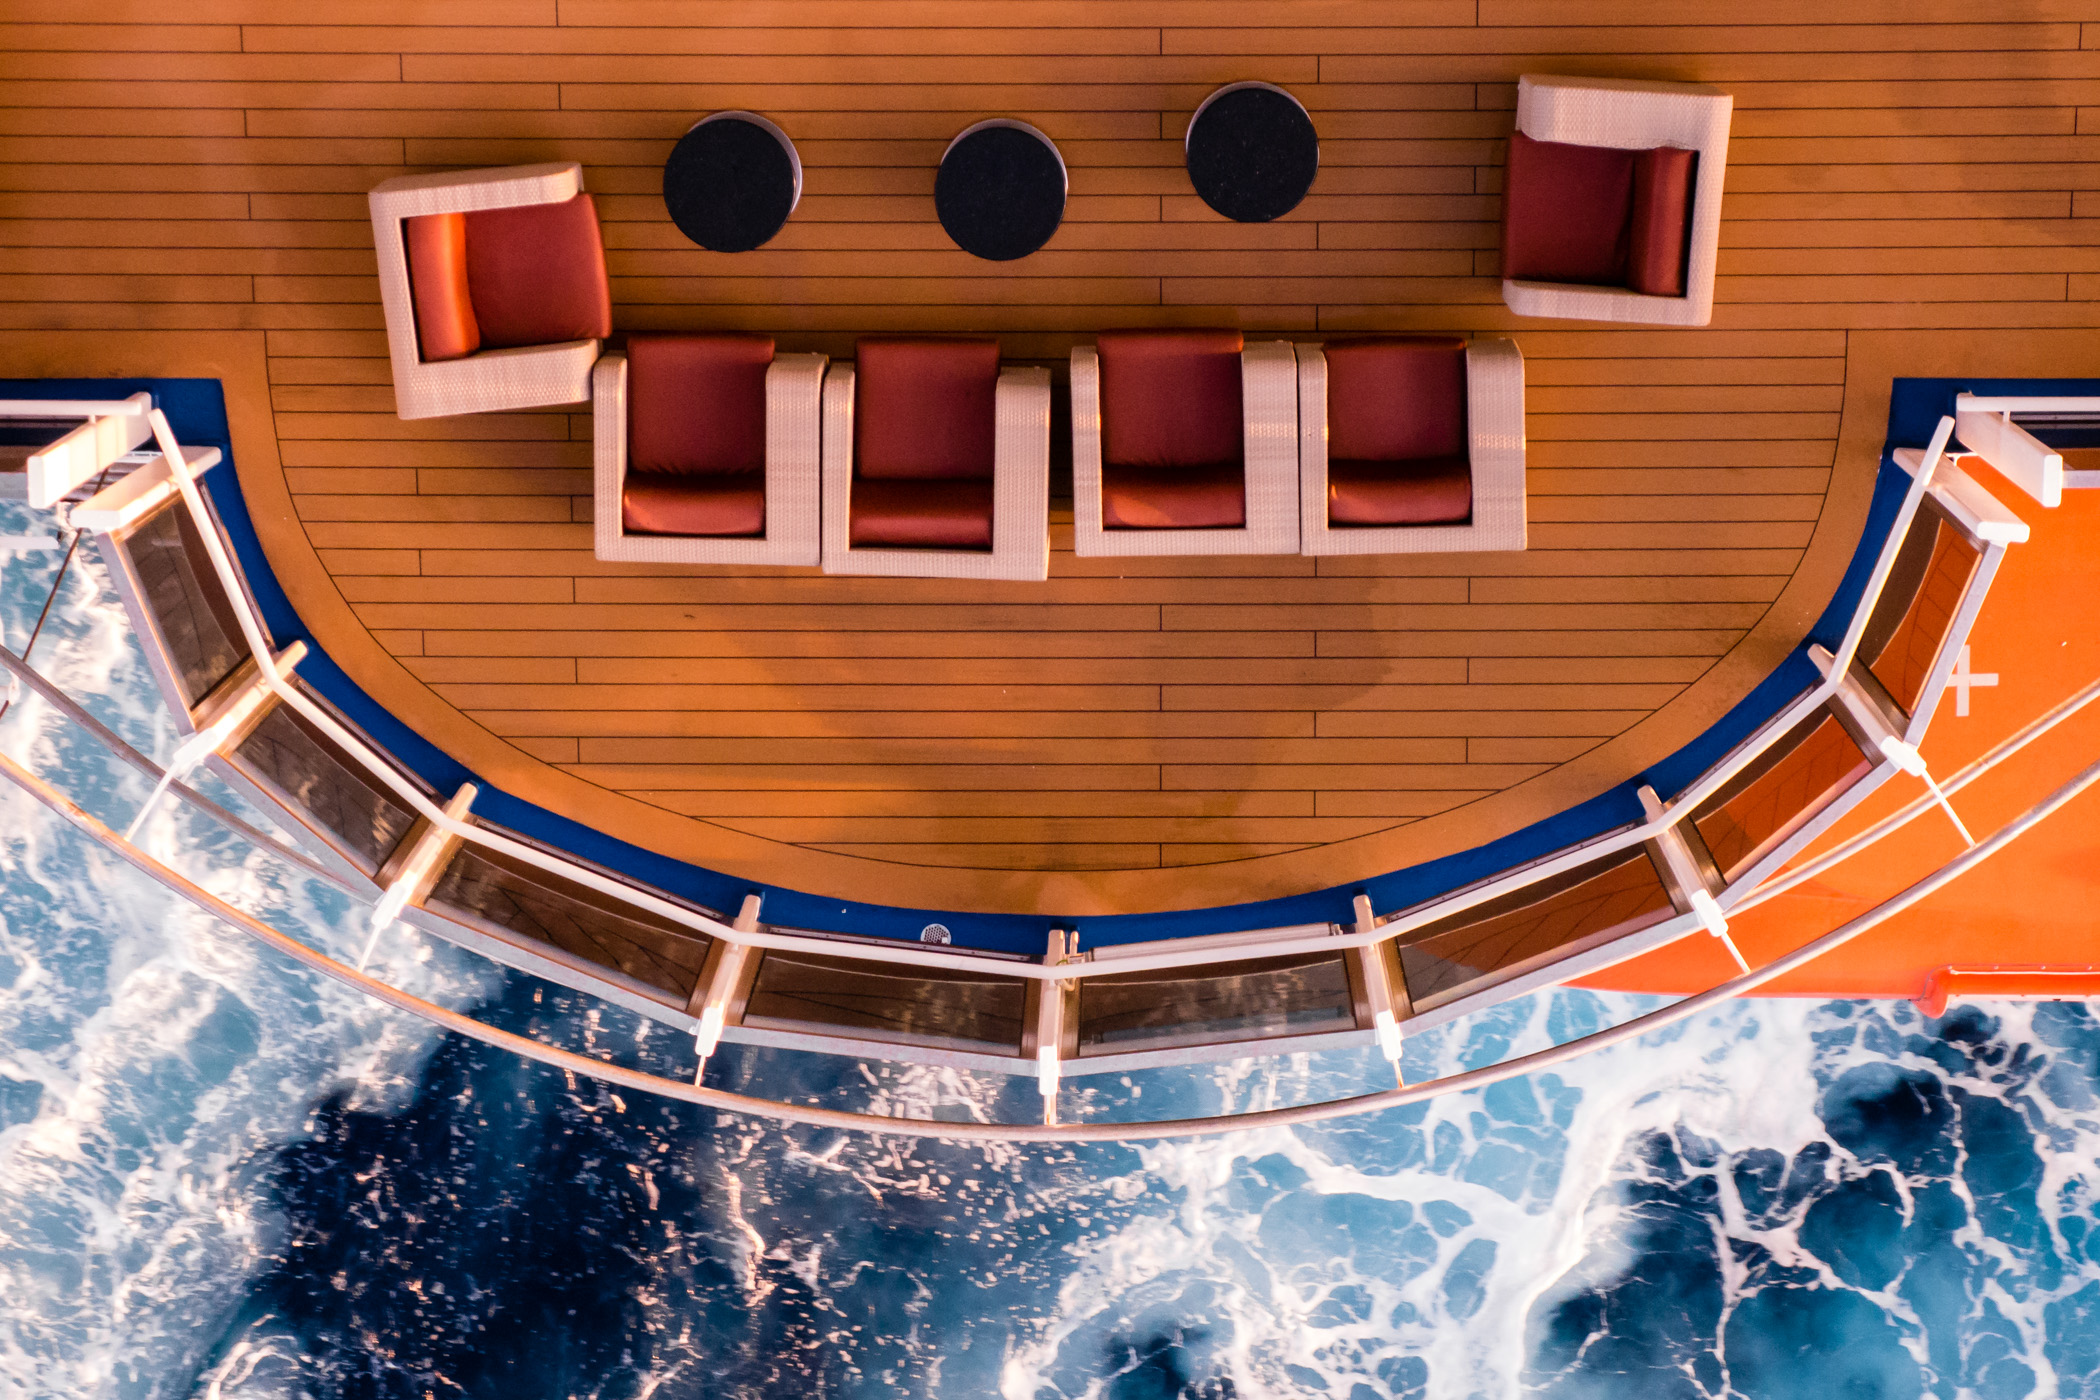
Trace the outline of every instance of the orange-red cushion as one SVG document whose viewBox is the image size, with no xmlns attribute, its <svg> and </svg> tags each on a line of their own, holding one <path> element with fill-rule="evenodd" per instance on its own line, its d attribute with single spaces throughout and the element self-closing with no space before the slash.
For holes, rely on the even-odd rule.
<svg viewBox="0 0 2100 1400">
<path fill-rule="evenodd" d="M 421 359 L 425 362 L 452 360 L 472 354 L 482 342 L 469 292 L 465 247 L 465 216 L 456 213 L 410 217 L 403 222 L 403 232 Z"/>
<path fill-rule="evenodd" d="M 1203 467 L 1155 468 L 1104 466 L 1102 492 L 1103 526 L 1112 529 L 1162 529 L 1239 528 L 1245 525 L 1245 486 L 1243 469 L 1237 462 Z"/>
<path fill-rule="evenodd" d="M 1630 221 L 1628 285 L 1634 291 L 1647 295 L 1676 297 L 1685 295 L 1689 229 L 1695 181 L 1696 152 L 1669 147 L 1640 151 L 1635 162 Z"/>
<path fill-rule="evenodd" d="M 1391 526 L 1465 523 L 1471 516 L 1471 485 L 1468 459 L 1463 454 L 1401 461 L 1330 460 L 1328 502 L 1331 526 Z"/>
<path fill-rule="evenodd" d="M 1635 151 L 1537 141 L 1518 131 L 1511 136 L 1505 178 L 1502 276 L 1512 279 L 1621 287 L 1626 285 Z"/>
<path fill-rule="evenodd" d="M 631 335 L 628 342 L 629 471 L 636 473 L 756 474 L 764 471 L 766 455 L 766 376 L 776 349 L 772 337 L 724 334 Z"/>
<path fill-rule="evenodd" d="M 995 448 L 995 401 L 1000 359 L 999 341 L 988 338 L 867 338 L 857 343 L 855 374 L 856 477 L 863 479 L 912 480 L 989 479 L 993 473 Z"/>
<path fill-rule="evenodd" d="M 1237 330 L 1145 330 L 1102 333 L 1098 339 L 1103 455 L 1105 464 L 1143 468 L 1190 468 L 1240 464 L 1243 452 L 1241 355 L 1245 341 Z"/>
<path fill-rule="evenodd" d="M 466 213 L 465 254 L 469 289 L 484 348 L 508 348 L 604 338 L 611 332 L 611 310 L 602 242 L 592 197 L 586 192 L 566 201 Z"/>
<path fill-rule="evenodd" d="M 623 523 L 627 532 L 653 535 L 746 537 L 764 534 L 765 497 L 762 477 L 745 474 L 725 475 L 677 475 L 660 473 L 627 477 L 622 502 Z"/>
<path fill-rule="evenodd" d="M 993 541 L 993 485 L 990 479 L 862 478 L 852 483 L 849 539 L 852 547 L 943 548 L 989 550 Z"/>
<path fill-rule="evenodd" d="M 1326 342 L 1324 349 L 1328 376 L 1326 409 L 1329 459 L 1391 461 L 1467 454 L 1467 385 L 1464 341 L 1457 337 L 1397 336 Z"/>
</svg>

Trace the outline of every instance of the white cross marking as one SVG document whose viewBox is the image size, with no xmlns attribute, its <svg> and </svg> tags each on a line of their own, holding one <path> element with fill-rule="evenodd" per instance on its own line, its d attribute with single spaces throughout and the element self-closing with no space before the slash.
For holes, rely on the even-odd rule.
<svg viewBox="0 0 2100 1400">
<path fill-rule="evenodd" d="M 1956 665 L 1949 678 L 1949 682 L 1956 692 L 1956 703 L 1955 712 L 1958 717 L 1967 717 L 1970 712 L 1970 687 L 1993 687 L 1999 684 L 1998 673 L 1975 673 L 1970 670 L 1970 646 L 1964 645 L 1959 652 Z"/>
</svg>

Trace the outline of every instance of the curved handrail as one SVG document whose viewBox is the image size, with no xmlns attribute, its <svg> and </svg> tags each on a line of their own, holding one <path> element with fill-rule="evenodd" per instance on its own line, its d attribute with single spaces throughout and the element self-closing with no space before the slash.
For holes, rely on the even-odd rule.
<svg viewBox="0 0 2100 1400">
<path fill-rule="evenodd" d="M 713 938 L 749 947 L 806 948 L 814 941 L 758 931 L 661 897 L 647 887 L 613 880 L 602 873 L 454 814 L 425 794 L 295 684 L 270 650 L 262 620 L 254 614 L 238 565 L 227 550 L 197 481 L 159 408 L 148 414 L 167 472 L 193 520 L 264 684 L 283 703 L 322 730 L 423 820 L 450 837 L 489 848 Z M 1844 683 L 1845 667 L 1831 665 L 1818 682 L 1788 704 L 1780 716 L 1646 816 L 1644 820 L 1558 851 L 1500 876 L 1414 908 L 1389 913 L 1353 930 L 1323 931 L 1319 939 L 1263 947 L 1262 955 L 1368 947 L 1427 921 L 1453 915 L 1511 888 L 1655 839 L 1679 822 L 1783 735 L 1792 722 L 1830 701 Z M 1902 542 L 1902 526 L 1913 517 L 1944 455 L 1954 424 L 1944 416 L 1908 487 L 1839 647 L 1846 657 L 1855 649 Z M 1117 957 L 1113 967 L 1074 960 L 1002 965 L 1003 975 L 1052 982 L 1103 974 L 1184 967 L 1249 956 L 1245 946 L 1221 944 L 1210 950 L 1192 948 Z M 873 961 L 972 971 L 982 967 L 975 959 L 931 946 L 899 943 L 896 947 L 857 945 L 853 955 Z"/>
<path fill-rule="evenodd" d="M 143 851 L 2 752 L 0 772 L 79 830 L 176 894 L 314 971 L 440 1027 L 539 1062 L 609 1083 L 690 1103 L 789 1123 L 972 1142 L 1080 1142 L 1156 1140 L 1321 1121 L 1420 1102 L 1444 1094 L 1491 1085 L 1620 1043 L 1689 1018 L 1701 1010 L 1764 985 L 1841 946 L 1914 905 L 2002 849 L 2100 780 L 2100 762 L 2089 766 L 2062 787 L 1939 869 L 1864 913 L 1769 963 L 1664 1007 L 1561 1045 L 1417 1084 L 1315 1103 L 1231 1115 L 1138 1123 L 996 1124 L 889 1118 L 768 1100 L 677 1081 L 601 1061 L 497 1028 L 415 996 L 347 965 L 249 915 Z"/>
<path fill-rule="evenodd" d="M 167 691 L 186 719 L 204 731 L 184 744 L 184 751 L 211 751 L 231 760 L 239 713 L 256 713 L 273 701 L 340 750 L 339 759 L 368 775 L 369 785 L 395 796 L 399 808 L 422 819 L 422 835 L 403 841 L 376 875 L 367 864 L 336 869 L 265 834 L 176 781 L 185 763 L 179 750 L 173 776 L 127 746 L 25 665 L 10 658 L 3 662 L 91 730 L 131 765 L 159 778 L 184 801 L 272 853 L 284 856 L 375 912 L 375 929 L 397 916 L 406 900 L 422 911 L 410 922 L 504 961 L 556 978 L 693 1032 L 703 1059 L 733 1020 L 736 1038 L 850 1054 L 904 1058 L 947 1058 L 1023 1075 L 1033 1070 L 1053 1122 L 1058 1081 L 1067 1070 L 1081 1074 L 1173 1060 L 1188 1046 L 1196 1058 L 1287 1052 L 1369 1036 L 1397 1069 L 1409 1021 L 1416 1031 L 1499 1000 L 1576 978 L 1701 930 L 1719 937 L 1747 973 L 1750 969 L 1730 938 L 1720 899 L 1761 899 L 1754 888 L 1770 879 L 1784 860 L 1895 770 L 1889 738 L 1882 738 L 1878 757 L 1866 735 L 1885 733 L 1886 725 L 1862 716 L 1864 691 L 1828 653 L 1812 648 L 1823 674 L 1716 761 L 1702 761 L 1702 770 L 1666 801 L 1643 787 L 1644 819 L 1571 844 L 1489 878 L 1381 917 L 1361 895 L 1352 927 L 1323 923 L 1221 936 L 1167 940 L 1155 946 L 1128 944 L 1081 959 L 1060 951 L 1062 940 L 1054 937 L 1050 955 L 1040 961 L 1003 961 L 989 967 L 981 955 L 899 940 L 839 940 L 820 932 L 759 926 L 753 905 L 733 923 L 658 889 L 585 864 L 563 850 L 530 844 L 466 815 L 471 786 L 444 805 L 399 767 L 390 755 L 310 693 L 289 674 L 296 651 L 271 652 L 268 633 L 200 481 L 158 409 L 151 416 L 151 428 L 162 450 L 158 502 L 129 516 L 100 512 L 97 528 L 121 530 L 177 505 L 189 519 L 205 558 L 191 560 L 200 586 L 216 583 L 238 623 L 234 649 L 250 654 L 245 679 L 226 688 L 232 697 L 213 701 L 209 719 L 176 699 L 180 687 Z M 1027 991 L 1015 1044 L 1003 1033 L 1013 1014 L 999 1011 L 1001 1033 L 989 1043 L 942 1041 L 939 1026 L 885 1035 L 856 1033 L 852 1021 L 727 1010 L 733 997 L 738 1008 L 755 975 L 747 951 L 779 950 L 833 965 L 842 957 L 872 972 L 877 964 L 903 965 L 922 978 L 964 974 L 965 980 L 998 980 L 1018 987 L 1072 986 L 1077 980 L 1180 971 L 1199 978 L 1232 975 L 1213 965 L 1269 958 L 1272 969 L 1289 966 L 1281 960 L 1310 955 L 1350 978 L 1345 1013 L 1322 1029 L 1264 1029 L 1250 1033 L 1207 1024 L 1177 1040 L 1173 1031 L 1119 1046 L 1101 1036 L 1086 1040 L 1085 1001 Z M 466 869 L 447 864 L 446 839 L 481 847 L 569 883 L 586 906 L 614 913 L 640 911 L 714 941 L 704 965 L 684 964 L 679 974 L 646 983 L 628 975 L 618 956 L 578 955 L 537 924 L 512 936 L 499 919 L 493 936 L 473 908 L 436 907 L 425 902 L 431 870 Z M 1819 714 L 1846 727 L 1867 758 L 1866 783 L 1847 778 L 1808 805 L 1789 835 L 1768 838 L 1760 864 L 1738 866 L 1735 882 L 1714 887 L 1696 863 L 1702 840 L 1688 833 L 1703 804 L 1728 791 L 1724 786 Z M 1608 929 L 1603 921 L 1588 935 L 1560 939 L 1511 957 L 1491 956 L 1475 968 L 1468 953 L 1457 954 L 1466 970 L 1456 983 L 1432 980 L 1409 1001 L 1402 987 L 1410 949 L 1423 948 L 1422 957 L 1446 956 L 1434 941 L 1446 935 L 1434 929 L 1412 938 L 1418 928 L 1443 920 L 1442 927 L 1501 917 L 1489 909 L 1470 917 L 1474 907 L 1509 892 L 1549 903 L 1594 877 L 1583 869 L 1616 864 L 1615 868 L 1645 867 L 1661 903 Z M 1908 535 L 1901 525 L 1915 517 L 1940 467 L 1952 423 L 1943 418 L 1929 451 L 1903 463 L 1912 474 L 1886 538 L 1862 544 L 1859 562 L 1873 561 L 1860 596 L 1851 602 L 1842 652 L 1854 652 Z M 155 613 L 138 607 L 142 631 L 158 627 Z M 275 798 L 311 825 L 297 802 L 279 795 Z M 1979 597 L 1996 562 L 1971 578 L 1984 580 L 1972 596 Z M 129 548 L 121 546 L 111 557 L 121 570 Z M 1942 651 L 1960 639 L 1951 633 L 1941 640 Z M 1082 1037 L 1077 1052 L 1069 1048 L 1073 1034 Z M 514 947 L 518 961 L 497 944 Z M 1839 800 L 1854 785 L 1855 796 Z"/>
</svg>

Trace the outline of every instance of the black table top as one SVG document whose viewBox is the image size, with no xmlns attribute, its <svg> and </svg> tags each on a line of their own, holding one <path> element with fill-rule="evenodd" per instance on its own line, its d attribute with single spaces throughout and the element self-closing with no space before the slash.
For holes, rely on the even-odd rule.
<svg viewBox="0 0 2100 1400">
<path fill-rule="evenodd" d="M 1303 107 L 1282 92 L 1260 85 L 1221 93 L 1200 112 L 1187 135 L 1186 162 L 1192 184 L 1208 206 L 1229 219 L 1248 223 L 1274 220 L 1297 206 L 1311 187 L 1319 166 L 1318 136 Z"/>
<path fill-rule="evenodd" d="M 739 252 L 758 248 L 779 232 L 796 202 L 795 167 L 780 138 L 763 126 L 740 117 L 727 117 L 700 123 L 679 140 L 664 167 L 663 196 L 672 220 L 690 240 L 712 251 Z"/>
<path fill-rule="evenodd" d="M 940 223 L 959 247 L 981 258 L 1000 261 L 1018 259 L 1040 249 L 1060 226 L 1066 198 L 1066 173 L 1056 152 L 1038 133 L 1012 126 L 988 126 L 960 138 L 944 156 L 936 181 L 935 202 Z"/>
</svg>

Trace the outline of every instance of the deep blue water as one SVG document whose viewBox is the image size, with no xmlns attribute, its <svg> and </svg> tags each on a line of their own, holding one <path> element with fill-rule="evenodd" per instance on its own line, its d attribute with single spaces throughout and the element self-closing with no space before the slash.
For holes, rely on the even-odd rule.
<svg viewBox="0 0 2100 1400">
<path fill-rule="evenodd" d="M 1220 1400 L 1224 1397 L 2100 1397 L 2100 1019 L 2084 1004 L 1959 1006 L 1934 1023 L 1903 1003 L 1744 1003 L 1533 1079 L 1340 1123 L 1171 1144 L 1014 1150 L 792 1130 L 610 1091 L 426 1029 L 285 966 L 106 858 L 11 794 L 0 802 L 0 1390 L 8 1397 L 503 1397 L 965 1397 Z M 396 928 L 374 947 L 374 967 L 435 999 L 669 1074 L 690 1069 L 685 1039 Z M 969 1075 L 728 1048 L 711 1068 L 712 1083 L 851 1106 L 955 1115 L 1029 1111 L 1033 1088 Z M 134 741 L 167 754 L 172 738 L 98 569 L 76 565 L 36 651 L 37 663 Z M 1074 1111 L 1164 1116 L 1353 1091 L 1379 1070 L 1355 1052 L 1082 1082 Z M 351 958 L 365 942 L 357 914 L 172 807 L 148 821 L 144 840 L 222 893 Z M 1646 1003 L 1554 992 L 1410 1042 L 1416 1077 L 1568 1037 Z M 0 720 L 0 744 L 121 825 L 145 789 L 40 705 L 24 702 Z M 54 553 L 0 563 L 0 626 L 19 649 L 58 561 Z M 40 528 L 0 509 L 0 529 Z"/>
</svg>

